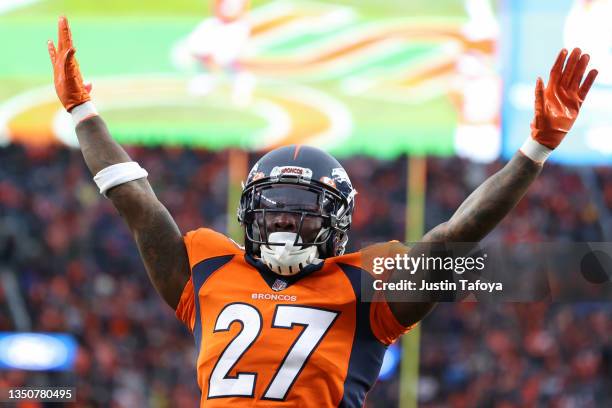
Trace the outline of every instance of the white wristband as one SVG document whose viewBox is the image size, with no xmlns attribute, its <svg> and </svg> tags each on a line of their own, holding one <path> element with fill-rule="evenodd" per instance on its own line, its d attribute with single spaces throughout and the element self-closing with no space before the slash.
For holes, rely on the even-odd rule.
<svg viewBox="0 0 612 408">
<path fill-rule="evenodd" d="M 89 118 L 96 115 L 97 117 L 98 113 L 94 105 L 90 100 L 80 105 L 78 105 L 71 110 L 70 113 L 72 116 L 75 127 L 82 121 Z"/>
<path fill-rule="evenodd" d="M 537 163 L 543 164 L 551 154 L 553 150 L 546 147 L 542 145 L 529 136 L 519 150 L 524 155 L 532 160 Z"/>
<path fill-rule="evenodd" d="M 94 176 L 94 180 L 100 190 L 100 193 L 107 197 L 106 192 L 113 187 L 138 179 L 148 177 L 148 172 L 136 162 L 125 162 L 112 165 L 105 168 L 100 171 Z"/>
</svg>

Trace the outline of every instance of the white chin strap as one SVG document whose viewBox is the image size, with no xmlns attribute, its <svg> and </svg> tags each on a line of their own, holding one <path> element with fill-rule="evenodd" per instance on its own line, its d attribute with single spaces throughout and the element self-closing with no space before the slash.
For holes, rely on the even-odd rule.
<svg viewBox="0 0 612 408">
<path fill-rule="evenodd" d="M 276 232 L 269 234 L 268 241 L 274 243 L 282 243 L 285 245 L 276 245 L 268 246 L 262 245 L 260 249 L 262 261 L 274 272 L 280 275 L 293 275 L 299 272 L 307 265 L 320 262 L 317 258 L 318 254 L 318 250 L 316 246 L 309 246 L 302 249 L 299 245 L 294 246 L 296 234 L 289 232 Z M 303 242 L 300 236 L 297 243 Z"/>
</svg>

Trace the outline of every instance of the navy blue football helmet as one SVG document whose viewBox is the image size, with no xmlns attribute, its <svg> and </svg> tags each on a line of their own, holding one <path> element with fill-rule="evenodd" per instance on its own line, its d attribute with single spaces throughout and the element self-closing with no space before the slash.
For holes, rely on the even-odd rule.
<svg viewBox="0 0 612 408">
<path fill-rule="evenodd" d="M 348 239 L 347 232 L 350 228 L 356 193 L 346 172 L 337 160 L 322 150 L 310 146 L 292 145 L 273 150 L 266 154 L 253 166 L 244 185 L 238 210 L 238 219 L 245 229 L 245 250 L 249 255 L 261 256 L 262 248 L 268 250 L 275 246 L 282 246 L 286 243 L 271 241 L 265 217 L 280 213 L 288 213 L 299 221 L 292 246 L 301 249 L 317 247 L 317 258 L 325 258 L 343 254 Z M 305 220 L 311 217 L 317 218 L 321 229 L 310 239 L 305 241 L 303 231 Z M 300 264 L 298 270 L 306 265 Z"/>
</svg>

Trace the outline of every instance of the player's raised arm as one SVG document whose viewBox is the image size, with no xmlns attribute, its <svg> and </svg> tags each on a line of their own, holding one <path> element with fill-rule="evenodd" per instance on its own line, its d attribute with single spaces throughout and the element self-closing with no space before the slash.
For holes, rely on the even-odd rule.
<svg viewBox="0 0 612 408">
<path fill-rule="evenodd" d="M 597 75 L 597 70 L 591 70 L 583 81 L 584 76 L 590 57 L 577 48 L 572 51 L 566 64 L 567 50 L 561 50 L 551 70 L 549 81 L 545 88 L 541 78 L 537 79 L 535 93 L 535 113 L 531 128 L 531 135 L 512 159 L 499 171 L 490 177 L 467 198 L 448 221 L 437 226 L 425 235 L 422 242 L 477 242 L 483 239 L 515 206 L 541 171 L 544 162 L 552 152 L 562 141 L 576 120 L 581 106 Z M 402 323 L 414 323 L 430 310 L 432 306 L 415 307 L 409 303 L 395 303 L 390 306 Z M 419 309 L 423 309 L 426 313 L 419 315 Z"/>
<path fill-rule="evenodd" d="M 541 170 L 544 162 L 552 152 L 562 141 L 576 120 L 581 106 L 597 74 L 597 70 L 591 70 L 582 82 L 583 77 L 589 61 L 589 54 L 581 54 L 581 49 L 575 48 L 566 63 L 567 51 L 563 48 L 551 70 L 549 81 L 545 88 L 541 78 L 537 79 L 535 93 L 535 113 L 531 128 L 531 135 L 512 159 L 498 172 L 489 178 L 466 199 L 449 221 L 434 229 L 428 236 L 436 240 L 441 238 L 446 241 L 463 242 L 477 242 L 484 238 L 508 213 L 524 195 Z"/>
<path fill-rule="evenodd" d="M 78 140 L 86 163 L 102 193 L 112 200 L 114 205 L 126 221 L 137 244 L 140 254 L 150 278 L 158 292 L 171 307 L 176 308 L 183 289 L 190 275 L 188 258 L 182 235 L 167 209 L 159 202 L 146 178 L 147 172 L 134 162 L 120 145 L 112 139 L 105 124 L 90 101 L 90 86 L 84 85 L 73 46 L 70 29 L 66 17 L 60 17 L 58 25 L 58 44 L 57 49 L 52 41 L 48 41 L 48 50 L 53 65 L 55 89 L 60 100 L 67 111 L 71 113 L 75 122 Z"/>
</svg>

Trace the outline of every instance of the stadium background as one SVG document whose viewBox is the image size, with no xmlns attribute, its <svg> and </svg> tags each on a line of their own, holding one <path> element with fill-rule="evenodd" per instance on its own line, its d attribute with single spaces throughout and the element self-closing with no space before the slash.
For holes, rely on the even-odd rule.
<svg viewBox="0 0 612 408">
<path fill-rule="evenodd" d="M 237 182 L 262 151 L 283 143 L 298 142 L 317 144 L 340 156 L 359 193 L 351 241 L 354 251 L 363 243 L 408 238 L 447 219 L 470 191 L 502 165 L 527 134 L 531 111 L 531 91 L 536 75 L 544 76 L 558 49 L 583 40 L 583 49 L 608 50 L 591 36 L 572 37 L 571 25 L 600 27 L 588 11 L 609 5 L 607 1 L 501 2 L 447 0 L 432 2 L 337 1 L 333 2 L 253 1 L 249 16 L 255 28 L 242 64 L 257 79 L 250 101 L 241 104 L 232 99 L 233 73 L 218 73 L 216 86 L 204 95 L 192 87 L 203 68 L 179 57 L 181 42 L 210 12 L 209 5 L 196 0 L 154 1 L 46 1 L 0 0 L 0 230 L 0 332 L 30 331 L 73 334 L 77 344 L 73 361 L 62 371 L 20 370 L 0 362 L 0 387 L 40 384 L 75 384 L 80 406 L 195 406 L 197 400 L 192 339 L 160 301 L 147 279 L 127 229 L 110 204 L 98 195 L 78 150 L 67 118 L 54 95 L 44 41 L 54 37 L 57 15 L 70 17 L 83 74 L 94 83 L 94 98 L 113 134 L 151 174 L 149 180 L 184 232 L 202 225 L 236 235 L 234 215 Z M 611 307 L 609 303 L 544 303 L 487 305 L 471 303 L 441 305 L 421 324 L 420 337 L 408 339 L 402 362 L 405 371 L 418 364 L 420 406 L 607 406 L 612 399 Z M 610 241 L 612 190 L 609 107 L 604 103 L 609 91 L 605 76 L 593 90 L 571 135 L 571 143 L 553 156 L 560 164 L 549 164 L 516 210 L 487 239 L 507 242 Z M 407 384 L 397 365 L 392 365 L 368 397 L 368 406 L 397 407 Z M 599 53 L 597 69 L 606 70 L 607 54 Z"/>
</svg>

